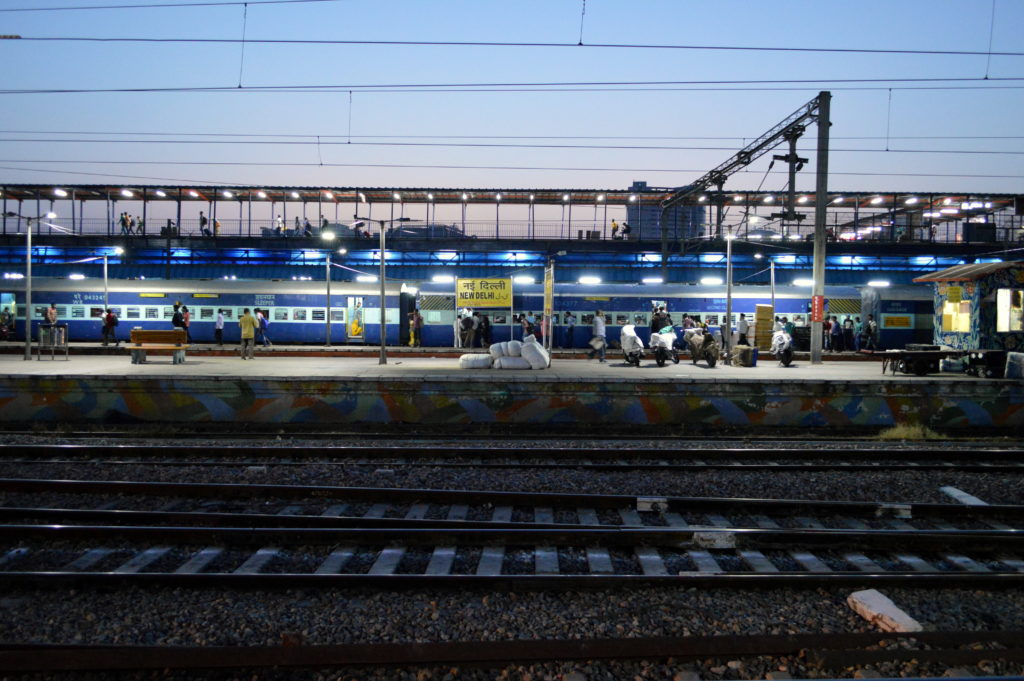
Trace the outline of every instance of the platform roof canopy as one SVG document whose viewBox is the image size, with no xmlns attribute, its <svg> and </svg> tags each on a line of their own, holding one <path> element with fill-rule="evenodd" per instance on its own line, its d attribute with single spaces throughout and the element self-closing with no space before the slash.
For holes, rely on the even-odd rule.
<svg viewBox="0 0 1024 681">
<path fill-rule="evenodd" d="M 1011 262 L 981 263 L 959 265 L 918 277 L 912 280 L 917 283 L 963 281 L 974 281 L 1004 269 L 1016 267 L 1024 268 L 1024 261 L 1009 261 Z"/>
<path fill-rule="evenodd" d="M 581 204 L 629 205 L 634 203 L 657 204 L 672 194 L 674 188 L 654 187 L 636 187 L 624 190 L 581 188 L 570 189 L 436 188 L 388 188 L 267 186 L 97 185 L 11 184 L 0 186 L 2 198 L 13 200 L 91 200 L 208 202 L 217 201 L 353 203 L 492 203 L 554 205 Z M 878 210 L 976 210 L 997 211 L 1013 206 L 1017 195 L 984 193 L 890 192 L 847 192 L 832 190 L 828 194 L 830 208 L 836 209 L 857 207 Z M 716 194 L 711 192 L 693 195 L 691 203 L 695 205 L 781 205 L 785 198 L 778 192 L 741 190 L 735 189 Z M 814 192 L 801 192 L 796 194 L 802 207 L 814 206 Z"/>
</svg>

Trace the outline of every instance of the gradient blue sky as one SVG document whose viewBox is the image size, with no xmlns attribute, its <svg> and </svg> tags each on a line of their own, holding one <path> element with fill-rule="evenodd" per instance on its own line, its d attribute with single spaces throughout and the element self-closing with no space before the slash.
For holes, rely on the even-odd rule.
<svg viewBox="0 0 1024 681">
<path fill-rule="evenodd" d="M 15 89 L 209 87 L 238 85 L 241 44 L 105 43 L 1 40 L 0 182 L 225 184 L 414 187 L 483 187 L 624 188 L 637 179 L 659 187 L 685 185 L 825 89 L 834 92 L 830 188 L 845 191 L 1021 192 L 1024 173 L 1024 82 L 992 79 L 1024 77 L 1024 57 L 790 53 L 578 47 L 511 47 L 246 45 L 241 81 L 246 86 L 822 79 L 805 85 L 752 85 L 747 91 L 679 88 L 659 91 L 517 92 L 354 92 L 327 92 L 281 92 L 12 94 Z M 806 47 L 989 51 L 993 3 L 989 0 L 738 1 L 710 2 L 588 0 L 583 21 L 583 43 Z M 246 36 L 251 39 L 577 42 L 580 38 L 581 0 L 471 1 L 342 1 L 248 6 Z M 0 34 L 42 37 L 240 38 L 243 6 L 0 13 Z M 996 0 L 992 51 L 1019 52 L 1024 9 L 1022 0 Z M 649 146 L 654 149 L 594 149 L 371 145 L 366 142 L 458 143 L 450 136 L 480 136 L 482 143 Z M 140 0 L 0 0 L 0 8 L 126 4 Z M 85 132 L 101 139 L 137 139 L 129 133 L 154 133 L 160 144 L 24 141 L 30 139 L 82 139 Z M 840 79 L 983 78 L 987 81 L 923 83 L 838 83 Z M 728 189 L 754 189 L 761 183 L 767 160 L 729 181 Z M 254 145 L 251 138 L 221 138 L 225 133 L 268 136 L 305 144 Z M 1014 154 L 900 153 L 893 149 L 1018 152 Z M 764 189 L 781 190 L 786 181 L 781 169 L 764 179 Z M 812 162 L 798 180 L 800 190 L 813 186 Z M 801 146 L 813 160 L 815 131 L 810 129 Z M 989 137 L 996 139 L 905 139 L 910 136 Z M 316 146 L 315 140 L 347 142 L 350 127 L 353 144 Z M 439 136 L 415 141 L 401 136 Z"/>
</svg>

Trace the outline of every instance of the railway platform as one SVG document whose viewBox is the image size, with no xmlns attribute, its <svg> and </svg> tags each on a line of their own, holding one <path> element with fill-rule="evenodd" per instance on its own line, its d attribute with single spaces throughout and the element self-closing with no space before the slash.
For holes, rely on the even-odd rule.
<svg viewBox="0 0 1024 681">
<path fill-rule="evenodd" d="M 696 429 L 784 427 L 873 428 L 904 424 L 946 429 L 985 428 L 1008 431 L 1024 428 L 1024 382 L 975 378 L 963 375 L 891 376 L 882 373 L 879 361 L 827 362 L 817 366 L 799 360 L 787 368 L 765 360 L 751 368 L 695 365 L 686 360 L 659 368 L 649 359 L 639 368 L 629 366 L 612 351 L 606 363 L 556 358 L 550 369 L 538 371 L 459 370 L 454 350 L 451 357 L 388 350 L 388 364 L 380 365 L 376 353 L 359 352 L 357 356 L 296 356 L 277 350 L 258 351 L 255 360 L 244 362 L 228 349 L 222 354 L 190 354 L 185 364 L 172 365 L 169 355 L 133 366 L 123 346 L 115 355 L 72 355 L 67 359 L 25 361 L 17 354 L 0 354 L 0 423 L 186 423 L 190 422 L 352 424 L 358 423 L 447 424 L 560 424 L 566 428 L 659 425 L 692 426 Z"/>
</svg>

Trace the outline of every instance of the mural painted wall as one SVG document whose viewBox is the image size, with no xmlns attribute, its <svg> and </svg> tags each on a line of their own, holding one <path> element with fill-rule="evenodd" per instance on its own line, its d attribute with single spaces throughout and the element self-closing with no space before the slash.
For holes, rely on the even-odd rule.
<svg viewBox="0 0 1024 681">
<path fill-rule="evenodd" d="M 1019 352 L 1024 351 L 1024 333 L 996 333 L 996 317 L 995 290 L 1002 288 L 1024 288 L 1024 268 L 1007 268 L 975 281 L 961 282 L 940 282 L 935 284 L 934 343 L 960 349 L 999 349 Z M 942 330 L 942 311 L 952 288 L 962 296 L 962 300 L 970 304 L 970 331 L 963 333 Z"/>
<path fill-rule="evenodd" d="M 649 381 L 642 384 L 586 381 L 496 383 L 486 377 L 416 380 L 277 379 L 77 377 L 0 377 L 0 422 L 157 422 L 315 423 L 320 424 L 378 423 L 455 424 L 485 423 L 648 424 L 680 424 L 698 426 L 884 426 L 910 423 L 945 428 L 1001 427 L 1024 428 L 1024 383 L 1013 381 L 886 379 L 875 381 L 796 381 L 784 383 Z"/>
</svg>

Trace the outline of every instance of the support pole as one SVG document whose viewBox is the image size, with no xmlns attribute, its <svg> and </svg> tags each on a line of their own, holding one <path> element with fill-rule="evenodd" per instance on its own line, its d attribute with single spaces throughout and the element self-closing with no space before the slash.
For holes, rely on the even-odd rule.
<svg viewBox="0 0 1024 681">
<path fill-rule="evenodd" d="M 25 300 L 26 304 L 25 329 L 24 360 L 32 360 L 31 342 L 32 320 L 32 226 L 29 219 L 26 223 L 26 293 Z"/>
<path fill-rule="evenodd" d="M 326 341 L 325 346 L 331 347 L 331 257 L 329 252 L 326 258 L 326 272 L 325 276 L 326 288 Z"/>
<path fill-rule="evenodd" d="M 385 264 L 386 260 L 385 241 L 385 221 L 381 220 L 379 224 L 380 233 L 379 238 L 380 260 L 379 268 L 380 290 L 380 340 L 379 363 L 381 366 L 387 364 L 386 342 L 386 310 L 385 287 Z"/>
<path fill-rule="evenodd" d="M 825 283 L 826 231 L 826 207 L 827 201 L 830 113 L 831 94 L 827 91 L 821 91 L 818 98 L 818 140 L 816 168 L 815 226 L 813 256 L 813 282 L 812 295 L 823 301 Z M 820 320 L 811 322 L 811 364 L 820 364 L 822 360 L 823 322 Z"/>
<path fill-rule="evenodd" d="M 733 280 L 732 247 L 734 234 L 730 230 L 726 234 L 727 265 L 726 278 L 726 317 L 723 332 L 723 342 L 727 361 L 731 361 L 732 339 L 732 300 Z"/>
</svg>

